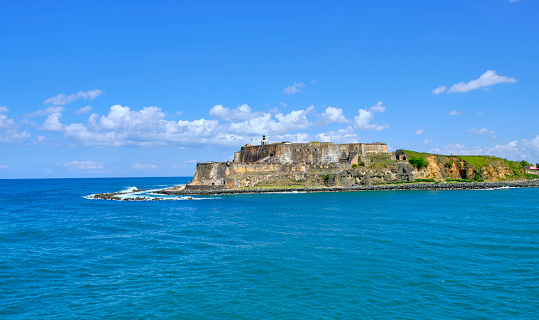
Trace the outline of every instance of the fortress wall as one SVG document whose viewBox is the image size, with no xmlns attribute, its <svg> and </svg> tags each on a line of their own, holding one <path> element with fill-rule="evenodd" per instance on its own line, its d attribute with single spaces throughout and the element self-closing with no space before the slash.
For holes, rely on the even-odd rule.
<svg viewBox="0 0 539 320">
<path fill-rule="evenodd" d="M 374 152 L 387 153 L 387 144 L 383 143 L 373 143 L 371 144 L 362 144 L 362 152 L 363 156 L 364 154 Z"/>
<path fill-rule="evenodd" d="M 260 172 L 305 172 L 311 170 L 334 169 L 334 168 L 343 169 L 347 169 L 351 166 L 346 163 L 321 163 L 315 164 L 293 163 L 284 164 L 266 163 L 243 163 L 235 162 L 228 165 L 225 172 L 226 176 L 237 175 Z"/>
<path fill-rule="evenodd" d="M 235 162 L 243 162 L 252 163 L 270 157 L 263 161 L 266 163 L 303 163 L 307 164 L 322 163 L 334 163 L 342 160 L 349 161 L 357 154 L 361 155 L 367 152 L 383 152 L 387 153 L 387 144 L 344 144 L 322 143 L 305 143 L 283 144 L 277 143 L 277 144 L 254 146 L 243 146 L 239 155 L 235 156 Z"/>
<path fill-rule="evenodd" d="M 193 179 L 189 184 L 192 185 L 209 185 L 207 186 L 216 185 L 224 185 L 225 182 L 227 163 L 223 162 L 212 162 L 210 163 L 198 163 L 196 172 Z"/>
</svg>

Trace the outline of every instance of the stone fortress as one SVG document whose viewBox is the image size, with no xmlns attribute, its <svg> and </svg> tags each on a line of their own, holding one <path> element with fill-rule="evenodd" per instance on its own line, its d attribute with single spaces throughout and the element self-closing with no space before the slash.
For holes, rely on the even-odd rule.
<svg viewBox="0 0 539 320">
<path fill-rule="evenodd" d="M 327 142 L 294 143 L 286 142 L 269 143 L 264 135 L 260 145 L 244 145 L 240 151 L 234 153 L 234 161 L 198 163 L 194 179 L 184 186 L 180 186 L 177 191 L 192 194 L 225 190 L 240 190 L 251 189 L 264 190 L 293 188 L 300 189 L 304 188 L 353 187 L 364 185 L 401 183 L 425 180 L 440 182 L 451 179 L 502 181 L 525 175 L 524 168 L 518 169 L 518 163 L 490 156 L 449 156 L 401 150 L 389 153 L 386 144 L 382 142 L 338 144 Z M 422 159 L 423 165 L 417 165 L 418 159 Z"/>
<path fill-rule="evenodd" d="M 390 155 L 387 150 L 387 145 L 381 142 L 365 143 L 336 144 L 329 142 L 295 143 L 285 142 L 269 143 L 264 135 L 260 145 L 244 145 L 240 151 L 234 153 L 234 161 L 198 163 L 196 173 L 193 179 L 185 188 L 193 190 L 210 189 L 228 189 L 263 186 L 277 186 L 288 183 L 294 183 L 307 186 L 312 185 L 328 185 L 329 178 L 357 166 L 369 164 L 373 155 L 380 155 L 396 159 L 394 154 Z M 361 183 L 369 185 L 370 181 L 366 181 L 364 176 L 352 180 L 349 184 Z"/>
</svg>

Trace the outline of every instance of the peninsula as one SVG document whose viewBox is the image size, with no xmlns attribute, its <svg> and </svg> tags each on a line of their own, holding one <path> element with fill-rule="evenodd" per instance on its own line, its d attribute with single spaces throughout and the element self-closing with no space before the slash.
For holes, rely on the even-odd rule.
<svg viewBox="0 0 539 320">
<path fill-rule="evenodd" d="M 491 156 L 450 156 L 399 150 L 389 153 L 386 144 L 381 142 L 338 144 L 327 142 L 294 143 L 286 142 L 269 143 L 264 135 L 260 145 L 246 145 L 234 154 L 234 160 L 225 162 L 208 162 L 198 163 L 194 179 L 187 184 L 157 192 L 163 194 L 208 194 L 289 191 L 335 191 L 387 189 L 423 189 L 427 188 L 442 189 L 466 189 L 511 186 L 521 187 L 530 186 L 537 186 L 539 181 L 526 181 L 539 178 L 537 172 L 526 170 L 531 165 L 525 161 L 517 162 Z"/>
</svg>

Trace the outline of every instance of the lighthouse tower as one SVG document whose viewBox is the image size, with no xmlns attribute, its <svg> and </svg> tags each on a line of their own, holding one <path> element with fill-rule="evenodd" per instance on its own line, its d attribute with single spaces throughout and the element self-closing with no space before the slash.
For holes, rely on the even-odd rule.
<svg viewBox="0 0 539 320">
<path fill-rule="evenodd" d="M 268 145 L 268 141 L 265 136 L 264 134 L 261 141 L 261 145 Z"/>
</svg>

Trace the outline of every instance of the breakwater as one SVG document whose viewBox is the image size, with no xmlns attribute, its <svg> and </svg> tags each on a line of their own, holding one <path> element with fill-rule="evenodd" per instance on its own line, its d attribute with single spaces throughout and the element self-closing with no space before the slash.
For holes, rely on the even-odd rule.
<svg viewBox="0 0 539 320">
<path fill-rule="evenodd" d="M 398 184 L 376 185 L 363 186 L 341 187 L 324 187 L 302 188 L 278 188 L 258 189 L 254 188 L 248 189 L 233 189 L 211 190 L 191 190 L 175 187 L 154 192 L 154 193 L 168 195 L 209 195 L 232 194 L 248 194 L 271 193 L 294 192 L 346 192 L 363 191 L 406 190 L 474 190 L 504 188 L 539 188 L 539 179 L 535 180 L 498 182 L 459 183 L 412 183 Z"/>
</svg>

